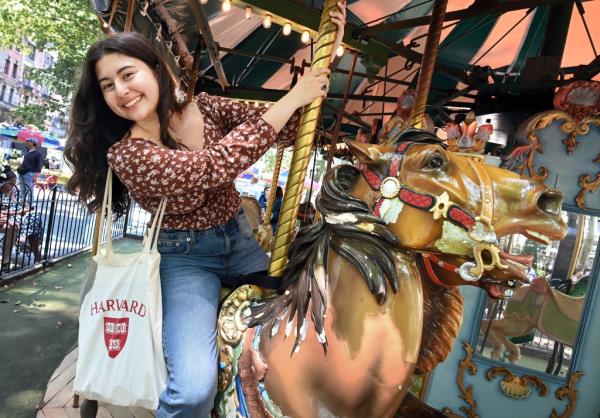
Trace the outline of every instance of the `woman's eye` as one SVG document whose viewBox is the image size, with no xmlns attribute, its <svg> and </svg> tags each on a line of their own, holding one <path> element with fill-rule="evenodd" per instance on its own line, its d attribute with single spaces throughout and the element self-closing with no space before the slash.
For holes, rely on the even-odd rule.
<svg viewBox="0 0 600 418">
<path fill-rule="evenodd" d="M 135 73 L 126 73 L 123 78 L 125 80 L 127 80 L 131 78 L 134 74 Z"/>
<path fill-rule="evenodd" d="M 113 84 L 109 83 L 102 85 L 102 90 L 105 91 L 110 90 L 108 89 L 112 88 Z"/>
<path fill-rule="evenodd" d="M 427 168 L 432 169 L 439 169 L 444 167 L 445 165 L 445 159 L 442 157 L 438 155 L 433 155 L 435 156 L 430 157 L 428 161 L 427 162 Z"/>
</svg>

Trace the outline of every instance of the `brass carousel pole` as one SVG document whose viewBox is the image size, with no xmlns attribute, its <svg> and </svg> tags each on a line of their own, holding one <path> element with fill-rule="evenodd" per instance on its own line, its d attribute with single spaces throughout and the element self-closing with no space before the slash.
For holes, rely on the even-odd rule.
<svg viewBox="0 0 600 418">
<path fill-rule="evenodd" d="M 424 115 L 436 61 L 441 33 L 446 12 L 447 0 L 435 0 L 434 3 L 429 31 L 427 37 L 417 85 L 415 104 L 411 117 L 411 126 L 420 129 L 424 128 Z"/>
<path fill-rule="evenodd" d="M 263 225 L 270 225 L 270 220 L 273 206 L 275 199 L 277 186 L 281 168 L 284 150 L 284 146 L 282 144 L 278 144 L 277 147 L 276 159 L 272 177 L 271 185 L 268 197 L 267 204 L 265 212 Z"/>
<path fill-rule="evenodd" d="M 287 261 L 287 254 L 295 226 L 299 203 L 301 196 L 305 177 L 320 114 L 323 98 L 320 97 L 304 108 L 294 146 L 285 195 L 280 213 L 269 269 L 269 276 L 281 277 Z M 316 49 L 310 69 L 329 67 L 334 43 L 337 31 L 337 26 L 331 20 L 330 12 L 337 9 L 336 0 L 326 0 L 323 8 L 316 45 Z"/>
</svg>

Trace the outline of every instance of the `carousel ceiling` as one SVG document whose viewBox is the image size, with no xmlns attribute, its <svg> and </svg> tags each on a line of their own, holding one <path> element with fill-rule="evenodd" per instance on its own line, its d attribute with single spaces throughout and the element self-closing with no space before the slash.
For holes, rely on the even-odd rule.
<svg viewBox="0 0 600 418">
<path fill-rule="evenodd" d="M 594 24 L 600 17 L 600 1 L 572 0 L 451 0 L 448 4 L 437 62 L 428 103 L 428 112 L 437 120 L 443 120 L 450 114 L 469 109 L 481 114 L 504 112 L 534 112 L 551 108 L 555 89 L 575 79 L 600 79 L 600 25 Z M 294 76 L 308 64 L 321 13 L 322 0 L 190 0 L 186 1 L 146 0 L 91 0 L 106 30 L 122 31 L 129 27 L 148 36 L 169 55 L 173 66 L 184 81 L 189 83 L 190 70 L 198 64 L 199 74 L 196 90 L 253 100 L 275 100 L 286 92 Z M 358 126 L 369 127 L 373 118 L 389 117 L 396 107 L 397 98 L 406 89 L 416 86 L 433 0 L 349 0 L 344 55 L 334 61 L 335 74 L 324 111 L 324 124 L 331 124 L 341 105 L 346 83 L 349 88 L 349 100 L 345 110 L 344 128 L 350 131 Z M 358 55 L 352 80 L 347 84 L 354 53 Z"/>
</svg>

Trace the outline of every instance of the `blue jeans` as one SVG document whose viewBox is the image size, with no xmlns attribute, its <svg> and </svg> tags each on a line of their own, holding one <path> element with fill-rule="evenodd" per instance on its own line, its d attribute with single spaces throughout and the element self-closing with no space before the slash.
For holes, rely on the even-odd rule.
<svg viewBox="0 0 600 418">
<path fill-rule="evenodd" d="M 238 276 L 264 270 L 268 267 L 268 257 L 261 249 L 245 216 L 241 213 L 222 225 L 199 231 L 161 230 L 157 247 L 161 255 L 160 269 L 163 307 L 163 346 L 168 372 L 167 387 L 160 397 L 157 418 L 204 418 L 209 416 L 217 390 L 217 371 L 218 365 L 216 341 L 216 326 L 221 286 L 231 284 Z"/>
<path fill-rule="evenodd" d="M 27 198 L 27 203 L 31 206 L 34 189 L 34 185 L 33 180 L 35 173 L 33 172 L 29 172 L 27 173 L 19 175 L 19 191 L 21 199 L 24 203 Z"/>
</svg>

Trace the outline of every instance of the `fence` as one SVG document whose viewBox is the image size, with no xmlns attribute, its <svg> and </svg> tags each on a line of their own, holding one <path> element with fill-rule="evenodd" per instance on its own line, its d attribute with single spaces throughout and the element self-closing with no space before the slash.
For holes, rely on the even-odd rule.
<svg viewBox="0 0 600 418">
<path fill-rule="evenodd" d="M 0 252 L 1 256 L 0 283 L 5 282 L 39 269 L 45 268 L 48 264 L 90 249 L 92 243 L 96 214 L 90 214 L 85 206 L 78 202 L 75 197 L 56 187 L 49 189 L 35 189 L 31 192 L 21 193 L 13 184 L 5 183 L 0 186 L 2 201 L 0 208 Z M 126 215 L 114 221 L 112 231 L 113 238 L 128 237 L 141 238 L 150 215 L 135 204 L 130 207 Z"/>
</svg>

